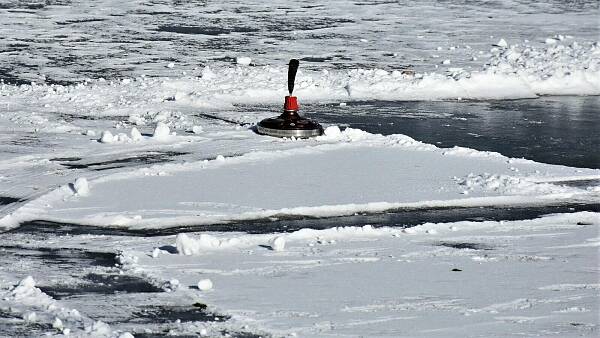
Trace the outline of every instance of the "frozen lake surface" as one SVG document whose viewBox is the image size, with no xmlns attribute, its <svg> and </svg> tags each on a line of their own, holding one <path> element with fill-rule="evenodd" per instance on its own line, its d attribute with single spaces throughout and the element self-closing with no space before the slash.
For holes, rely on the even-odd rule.
<svg viewBox="0 0 600 338">
<path fill-rule="evenodd" d="M 237 56 L 250 56 L 256 65 L 284 64 L 292 57 L 299 58 L 308 68 L 383 68 L 387 70 L 413 68 L 421 72 L 433 71 L 446 59 L 452 60 L 452 67 L 478 68 L 485 59 L 477 52 L 486 51 L 503 37 L 509 44 L 541 41 L 558 34 L 584 40 L 597 40 L 598 2 L 593 0 L 553 1 L 520 1 L 514 0 L 498 2 L 470 1 L 332 1 L 316 4 L 312 1 L 273 1 L 266 5 L 261 1 L 130 1 L 126 2 L 110 0 L 87 2 L 64 0 L 36 1 L 3 0 L 0 4 L 0 32 L 3 37 L 0 46 L 1 76 L 14 83 L 40 82 L 71 83 L 88 78 L 134 77 L 143 74 L 150 76 L 174 76 L 173 71 L 164 66 L 174 61 L 178 75 L 208 64 L 220 63 L 233 64 Z"/>
<path fill-rule="evenodd" d="M 598 44 L 599 1 L 328 1 L 317 5 L 312 1 L 140 1 L 0 0 L 0 336 L 181 337 L 413 337 L 598 336 L 600 161 L 600 48 Z M 273 139 L 252 132 L 256 123 L 281 111 L 289 58 L 301 59 L 296 88 L 302 112 L 326 126 L 326 135 L 312 140 Z"/>
</svg>

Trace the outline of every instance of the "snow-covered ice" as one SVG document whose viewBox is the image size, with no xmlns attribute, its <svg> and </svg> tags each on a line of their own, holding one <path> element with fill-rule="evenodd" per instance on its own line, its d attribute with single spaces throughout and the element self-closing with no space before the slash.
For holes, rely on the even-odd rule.
<svg viewBox="0 0 600 338">
<path fill-rule="evenodd" d="M 161 256 L 160 260 L 148 259 L 142 252 L 134 250 L 141 260 L 132 266 L 141 273 L 150 274 L 155 278 L 175 276 L 185 285 L 195 285 L 197 278 L 208 276 L 220 286 L 205 297 L 224 308 L 236 309 L 229 313 L 253 327 L 267 328 L 276 335 L 286 336 L 294 333 L 301 337 L 338 336 L 440 336 L 477 335 L 496 336 L 531 335 L 545 329 L 557 336 L 587 335 L 595 331 L 597 308 L 597 255 L 594 247 L 579 247 L 576 251 L 555 248 L 555 244 L 580 243 L 596 237 L 600 220 L 598 213 L 582 213 L 556 215 L 528 221 L 429 223 L 413 228 L 410 236 L 397 228 L 344 227 L 322 230 L 306 229 L 282 235 L 212 234 L 222 243 L 236 243 L 225 247 L 202 247 L 202 257 L 171 254 Z M 285 256 L 265 249 L 263 244 L 269 243 L 275 238 L 285 238 L 287 243 Z"/>
<path fill-rule="evenodd" d="M 294 149 L 272 152 L 257 151 L 234 157 L 217 156 L 216 160 L 156 166 L 135 171 L 104 176 L 92 182 L 95 189 L 87 196 L 71 196 L 70 192 L 59 189 L 28 203 L 4 220 L 5 225 L 40 218 L 60 222 L 139 228 L 206 224 L 281 216 L 333 216 L 350 215 L 357 212 L 379 212 L 392 209 L 413 208 L 485 206 L 498 204 L 513 205 L 553 204 L 559 201 L 598 200 L 598 191 L 555 184 L 564 181 L 600 179 L 600 169 L 578 169 L 507 158 L 497 153 L 481 152 L 463 148 L 443 149 L 416 141 L 404 135 L 374 135 L 348 128 L 342 132 L 338 127 L 328 127 L 324 136 L 310 141 L 298 142 Z M 293 190 L 284 182 L 270 181 L 284 172 L 288 181 L 295 182 Z"/>
<path fill-rule="evenodd" d="M 351 337 L 360 336 L 486 336 L 594 336 L 598 330 L 598 252 L 598 212 L 574 212 L 577 207 L 598 211 L 600 170 L 546 164 L 482 150 L 422 142 L 394 131 L 381 135 L 350 127 L 345 122 L 324 123 L 325 135 L 310 140 L 269 138 L 253 132 L 254 124 L 280 111 L 286 89 L 287 63 L 291 56 L 301 61 L 294 93 L 303 104 L 338 108 L 350 118 L 375 111 L 358 111 L 361 103 L 381 100 L 458 102 L 456 114 L 435 111 L 410 118 L 462 119 L 462 105 L 481 100 L 501 105 L 513 100 L 556 95 L 560 97 L 600 95 L 600 56 L 597 1 L 410 2 L 274 1 L 266 13 L 261 1 L 184 2 L 117 2 L 105 0 L 84 3 L 57 1 L 5 1 L 0 6 L 0 228 L 0 334 L 19 336 L 133 337 L 138 335 Z M 514 210 L 516 220 L 482 219 L 432 222 L 426 217 L 430 211 L 485 210 Z M 411 224 L 368 221 L 396 214 L 422 211 L 425 219 Z M 409 114 L 381 104 L 372 121 L 384 115 Z M 555 209 L 568 213 L 529 217 L 527 211 Z M 278 224 L 276 230 L 253 229 L 252 224 Z M 562 118 L 540 127 L 561 129 Z M 242 226 L 254 233 L 235 232 Z"/>
</svg>

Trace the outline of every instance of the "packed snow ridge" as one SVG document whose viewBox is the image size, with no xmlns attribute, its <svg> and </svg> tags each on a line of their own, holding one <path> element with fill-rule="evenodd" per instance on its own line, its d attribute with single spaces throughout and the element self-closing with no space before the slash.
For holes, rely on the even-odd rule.
<svg viewBox="0 0 600 338">
<path fill-rule="evenodd" d="M 510 44 L 501 39 L 495 47 L 481 54 L 488 60 L 480 70 L 468 70 L 451 66 L 449 60 L 447 69 L 429 73 L 421 73 L 417 70 L 406 71 L 377 69 L 324 70 L 316 71 L 300 69 L 297 78 L 295 93 L 306 102 L 322 100 L 334 101 L 371 100 L 503 99 L 532 98 L 541 95 L 600 95 L 600 48 L 597 42 L 577 42 L 569 37 L 541 47 L 524 44 Z M 0 86 L 0 96 L 29 96 L 38 101 L 71 104 L 98 110 L 97 102 L 115 101 L 107 104 L 112 107 L 126 105 L 131 101 L 154 103 L 170 101 L 174 103 L 214 109 L 231 107 L 231 104 L 280 103 L 281 97 L 286 94 L 284 86 L 287 70 L 279 65 L 259 66 L 248 65 L 248 59 L 240 57 L 236 66 L 207 65 L 194 77 L 190 76 L 174 79 L 141 77 L 120 81 L 92 80 L 73 86 L 45 85 L 28 85 L 14 86 L 4 84 Z M 120 114 L 119 109 L 108 109 L 101 114 Z M 164 130 L 156 130 L 158 138 L 166 135 Z M 109 143 L 113 138 L 107 135 L 101 138 Z"/>
<path fill-rule="evenodd" d="M 285 234 L 208 233 L 192 234 L 181 233 L 176 236 L 174 245 L 177 249 L 178 254 L 188 256 L 199 256 L 217 252 L 239 252 L 246 249 L 262 246 L 278 252 L 284 251 L 286 243 L 292 243 L 296 245 L 304 245 L 308 242 L 315 242 L 319 244 L 334 244 L 338 241 L 361 240 L 393 236 L 394 237 L 410 235 L 446 235 L 463 231 L 474 231 L 493 230 L 501 232 L 518 224 L 524 227 L 532 227 L 549 226 L 548 223 L 557 221 L 571 223 L 600 225 L 600 214 L 591 212 L 577 212 L 579 213 L 547 215 L 537 219 L 508 222 L 504 221 L 463 221 L 452 223 L 426 223 L 410 228 L 383 227 L 375 228 L 369 224 L 362 226 L 343 226 L 320 230 L 306 228 Z M 559 286 L 549 286 L 545 289 L 555 290 Z M 577 285 L 570 285 L 570 289 L 576 289 Z M 600 284 L 594 284 L 594 288 L 598 289 Z M 593 245 L 598 246 L 597 241 Z"/>
</svg>

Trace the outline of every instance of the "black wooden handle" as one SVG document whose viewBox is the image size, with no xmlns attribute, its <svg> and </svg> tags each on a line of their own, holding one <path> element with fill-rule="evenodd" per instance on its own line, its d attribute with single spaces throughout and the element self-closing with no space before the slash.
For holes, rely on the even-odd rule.
<svg viewBox="0 0 600 338">
<path fill-rule="evenodd" d="M 294 88 L 295 79 L 296 75 L 299 65 L 299 61 L 296 59 L 291 59 L 289 63 L 288 78 L 288 88 L 290 96 L 291 96 Z"/>
</svg>

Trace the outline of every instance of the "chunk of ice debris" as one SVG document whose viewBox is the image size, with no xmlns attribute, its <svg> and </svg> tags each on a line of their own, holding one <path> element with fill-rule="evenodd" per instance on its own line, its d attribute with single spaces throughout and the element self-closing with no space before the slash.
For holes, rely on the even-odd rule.
<svg viewBox="0 0 600 338">
<path fill-rule="evenodd" d="M 211 67 L 207 66 L 203 68 L 201 77 L 203 78 L 201 79 L 205 79 L 207 80 L 212 79 L 217 75 L 209 68 Z"/>
<path fill-rule="evenodd" d="M 209 279 L 203 279 L 199 281 L 197 285 L 198 289 L 202 291 L 207 291 L 212 289 L 213 287 L 213 282 Z"/>
<path fill-rule="evenodd" d="M 500 39 L 500 40 L 496 45 L 503 48 L 507 48 L 508 46 L 508 45 L 505 39 Z"/>
<path fill-rule="evenodd" d="M 194 126 L 192 127 L 192 131 L 194 134 L 198 134 L 203 132 L 203 127 L 199 126 Z"/>
<path fill-rule="evenodd" d="M 122 265 L 129 264 L 135 264 L 137 263 L 139 259 L 137 256 L 129 254 L 127 254 L 123 252 L 118 252 L 117 256 L 116 257 L 117 262 Z"/>
<path fill-rule="evenodd" d="M 282 236 L 278 236 L 271 240 L 270 245 L 272 250 L 275 251 L 282 251 L 285 249 L 285 245 L 286 243 L 285 238 L 281 237 Z"/>
<path fill-rule="evenodd" d="M 155 248 L 152 253 L 152 257 L 155 258 L 157 258 L 158 257 L 160 253 L 160 249 L 159 248 Z"/>
<path fill-rule="evenodd" d="M 77 178 L 73 184 L 73 189 L 77 194 L 81 196 L 85 196 L 89 194 L 89 185 L 87 179 L 83 177 L 79 177 L 81 178 Z"/>
<path fill-rule="evenodd" d="M 96 135 L 95 131 L 91 130 L 86 130 L 83 134 L 83 135 L 90 136 L 96 136 Z"/>
<path fill-rule="evenodd" d="M 142 139 L 142 136 L 138 129 L 135 127 L 133 127 L 130 132 L 131 138 L 134 141 L 138 141 Z"/>
<path fill-rule="evenodd" d="M 166 67 L 169 68 L 174 68 L 175 64 L 172 62 L 170 63 L 168 63 Z"/>
<path fill-rule="evenodd" d="M 122 338 L 134 338 L 134 337 L 131 333 L 127 332 L 125 332 L 121 334 L 117 337 Z"/>
<path fill-rule="evenodd" d="M 444 60 L 442 63 L 442 64 L 447 65 L 451 63 L 451 61 L 449 60 Z"/>
<path fill-rule="evenodd" d="M 63 324 L 61 319 L 57 317 L 56 317 L 52 325 L 52 327 L 58 330 L 62 330 L 63 328 Z"/>
<path fill-rule="evenodd" d="M 35 322 L 37 319 L 37 314 L 34 312 L 27 312 L 23 317 L 24 320 L 28 322 Z"/>
<path fill-rule="evenodd" d="M 341 131 L 339 127 L 337 126 L 328 126 L 324 131 L 324 135 L 330 137 L 337 137 L 341 136 Z"/>
<path fill-rule="evenodd" d="M 110 131 L 103 131 L 99 140 L 99 142 L 104 143 L 110 143 L 114 142 L 114 137 Z"/>
<path fill-rule="evenodd" d="M 158 122 L 154 130 L 153 134 L 153 138 L 158 139 L 163 139 L 167 138 L 170 134 L 170 130 L 168 126 L 164 123 L 162 122 Z"/>
<path fill-rule="evenodd" d="M 547 38 L 545 41 L 545 43 L 549 45 L 553 45 L 557 43 L 557 40 L 552 38 Z"/>
<path fill-rule="evenodd" d="M 176 238 L 176 245 L 177 249 L 180 254 L 189 255 L 191 255 L 197 252 L 196 242 L 191 238 L 185 234 L 181 233 L 183 234 L 178 234 Z"/>
<path fill-rule="evenodd" d="M 27 288 L 31 288 L 35 287 L 36 283 L 32 276 L 27 276 L 27 277 L 23 279 L 20 281 L 18 286 L 20 287 Z"/>
<path fill-rule="evenodd" d="M 89 325 L 85 327 L 85 331 L 91 336 L 95 337 L 104 336 L 110 336 L 111 334 L 110 326 L 107 324 L 101 321 L 95 321 L 90 327 Z"/>
<path fill-rule="evenodd" d="M 146 121 L 144 118 L 137 114 L 132 114 L 128 119 L 128 121 L 137 125 L 143 125 L 147 122 Z"/>
<path fill-rule="evenodd" d="M 118 142 L 122 143 L 123 142 L 127 142 L 131 140 L 127 135 L 123 133 L 119 133 L 116 137 L 112 138 Z"/>
<path fill-rule="evenodd" d="M 251 58 L 249 57 L 244 56 L 240 56 L 236 58 L 236 63 L 240 65 L 249 65 L 251 62 Z"/>
<path fill-rule="evenodd" d="M 171 292 L 176 290 L 179 288 L 180 284 L 179 280 L 175 279 L 171 279 L 171 280 L 163 284 L 162 288 L 167 292 Z"/>
<path fill-rule="evenodd" d="M 71 309 L 69 312 L 70 319 L 71 318 L 81 318 L 81 315 L 77 309 Z"/>
<path fill-rule="evenodd" d="M 52 299 L 46 295 L 39 289 L 35 287 L 36 282 L 30 275 L 20 281 L 19 284 L 10 290 L 10 294 L 15 300 L 20 301 L 34 300 L 37 303 L 44 303 Z"/>
</svg>

